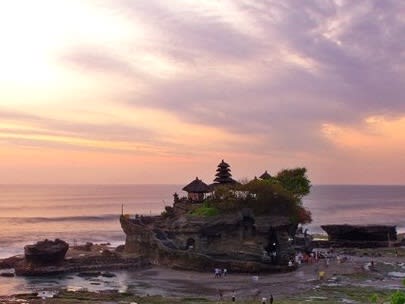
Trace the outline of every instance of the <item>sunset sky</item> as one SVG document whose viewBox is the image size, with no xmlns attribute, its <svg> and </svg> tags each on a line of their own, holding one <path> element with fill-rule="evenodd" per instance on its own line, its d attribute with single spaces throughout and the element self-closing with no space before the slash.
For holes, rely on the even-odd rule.
<svg viewBox="0 0 405 304">
<path fill-rule="evenodd" d="M 208 183 L 212 181 L 217 164 L 223 159 L 231 164 L 234 179 L 251 178 L 267 171 L 274 173 L 283 168 L 306 166 L 313 184 L 405 184 L 405 1 L 285 0 L 254 1 L 246 0 L 87 0 L 0 1 L 0 183 L 158 183 L 185 184 L 198 176 Z"/>
</svg>

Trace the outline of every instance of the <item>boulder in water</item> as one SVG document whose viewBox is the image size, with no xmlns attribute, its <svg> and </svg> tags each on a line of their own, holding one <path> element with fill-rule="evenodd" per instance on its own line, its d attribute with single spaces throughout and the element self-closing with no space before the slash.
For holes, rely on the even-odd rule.
<svg viewBox="0 0 405 304">
<path fill-rule="evenodd" d="M 59 239 L 55 239 L 54 241 L 48 240 L 47 239 L 43 241 L 40 241 L 33 245 L 27 245 L 24 247 L 25 259 L 28 262 L 35 264 L 57 264 L 63 262 L 64 258 L 69 247 L 68 243 L 64 241 Z"/>
</svg>

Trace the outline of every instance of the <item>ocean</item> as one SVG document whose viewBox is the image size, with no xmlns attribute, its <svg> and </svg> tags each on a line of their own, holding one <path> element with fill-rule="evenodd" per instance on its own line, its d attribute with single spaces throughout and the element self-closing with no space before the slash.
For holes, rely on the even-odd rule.
<svg viewBox="0 0 405 304">
<path fill-rule="evenodd" d="M 312 214 L 313 222 L 308 227 L 311 233 L 325 233 L 320 227 L 320 225 L 329 224 L 372 224 L 397 225 L 397 233 L 405 233 L 405 186 L 392 186 L 386 185 L 382 186 L 368 185 L 320 185 L 311 187 L 311 193 L 303 199 L 304 206 L 308 208 Z"/>
<path fill-rule="evenodd" d="M 172 195 L 176 192 L 182 194 L 181 185 L 12 185 L 0 185 L 0 258 L 23 253 L 23 246 L 46 238 L 50 239 L 61 238 L 72 244 L 82 244 L 89 241 L 96 243 L 111 243 L 112 247 L 124 243 L 125 237 L 119 223 L 122 205 L 126 214 L 158 214 L 168 205 L 172 204 Z M 388 224 L 397 225 L 397 232 L 405 232 L 405 186 L 335 186 L 313 186 L 310 194 L 303 201 L 304 205 L 312 211 L 313 222 L 307 227 L 311 233 L 320 233 L 322 224 L 348 223 L 355 224 Z M 91 280 L 86 280 L 76 275 L 40 277 L 20 277 L 8 278 L 0 277 L 0 296 L 26 292 L 37 292 L 50 295 L 60 288 L 75 289 L 85 288 L 91 291 L 105 290 L 109 289 L 140 292 L 146 288 L 134 271 L 115 271 L 116 277 L 101 280 L 95 286 Z"/>
<path fill-rule="evenodd" d="M 101 243 L 111 243 L 114 247 L 125 242 L 125 236 L 120 227 L 119 218 L 123 205 L 124 213 L 133 214 L 158 214 L 163 210 L 165 205 L 172 204 L 174 192 L 179 192 L 182 186 L 174 185 L 0 185 L 0 258 L 23 253 L 24 245 L 33 243 L 39 240 L 60 238 L 71 244 L 82 244 L 86 242 Z"/>
<path fill-rule="evenodd" d="M 119 222 L 119 216 L 123 205 L 124 213 L 133 214 L 158 214 L 163 210 L 165 205 L 171 205 L 174 192 L 185 194 L 181 191 L 182 185 L 0 185 L 0 258 L 23 253 L 23 246 L 44 239 L 62 238 L 71 244 L 82 244 L 89 241 L 95 243 L 110 243 L 114 246 L 124 243 L 125 236 L 121 229 Z M 397 225 L 397 232 L 405 232 L 405 186 L 360 186 L 338 185 L 322 185 L 312 187 L 310 195 L 304 198 L 303 203 L 312 212 L 313 222 L 307 227 L 311 233 L 321 233 L 320 224 L 384 224 Z"/>
</svg>

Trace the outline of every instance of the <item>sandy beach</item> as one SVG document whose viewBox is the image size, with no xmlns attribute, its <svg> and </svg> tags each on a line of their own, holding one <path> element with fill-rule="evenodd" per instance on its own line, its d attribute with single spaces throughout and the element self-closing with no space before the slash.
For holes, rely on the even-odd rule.
<svg viewBox="0 0 405 304">
<path fill-rule="evenodd" d="M 323 284 L 333 284 L 350 285 L 369 286 L 373 288 L 401 288 L 402 284 L 401 279 L 388 275 L 391 273 L 404 271 L 405 277 L 405 269 L 403 265 L 405 254 L 397 257 L 393 254 L 394 250 L 376 249 L 359 251 L 355 255 L 341 254 L 345 251 L 336 253 L 340 258 L 329 258 L 329 265 L 326 265 L 326 260 L 322 259 L 311 264 L 301 264 L 296 271 L 286 273 L 266 274 L 235 274 L 230 270 L 227 276 L 216 279 L 213 272 L 201 273 L 174 270 L 158 267 L 135 272 L 132 279 L 137 282 L 141 282 L 145 284 L 141 294 L 146 295 L 162 295 L 170 297 L 183 297 L 190 296 L 207 298 L 214 300 L 219 298 L 219 291 L 222 291 L 224 298 L 230 299 L 234 290 L 237 298 L 247 300 L 268 297 L 271 293 L 274 297 L 281 298 L 310 291 Z M 368 267 L 372 260 L 375 267 Z M 318 277 L 320 272 L 324 274 L 323 278 Z"/>
<path fill-rule="evenodd" d="M 365 293 L 369 296 L 374 293 L 386 294 L 393 290 L 404 288 L 402 281 L 405 276 L 405 249 L 384 248 L 380 249 L 344 249 L 336 250 L 328 260 L 320 259 L 316 262 L 300 265 L 297 270 L 285 273 L 267 274 L 243 274 L 233 273 L 230 268 L 227 275 L 216 279 L 213 271 L 197 272 L 177 270 L 156 266 L 144 269 L 129 271 L 122 270 L 113 272 L 116 276 L 106 281 L 98 277 L 91 277 L 86 279 L 87 286 L 104 286 L 100 283 L 110 282 L 114 286 L 119 286 L 118 291 L 111 288 L 107 290 L 100 289 L 91 291 L 87 295 L 89 303 L 131 303 L 131 298 L 143 299 L 141 303 L 154 303 L 164 299 L 172 301 L 178 301 L 182 299 L 193 299 L 191 303 L 198 303 L 197 299 L 218 302 L 222 294 L 222 301 L 230 301 L 233 293 L 236 297 L 237 301 L 242 303 L 257 302 L 272 295 L 280 303 L 294 303 L 300 299 L 313 303 L 330 298 L 330 303 L 338 303 L 345 299 L 349 301 Z M 40 299 L 41 292 L 39 296 L 1 297 L 2 303 L 37 303 L 87 303 L 81 294 L 82 302 L 70 294 L 67 300 L 65 295 L 59 298 Z M 71 294 L 80 295 L 85 289 L 76 288 Z M 368 303 L 356 301 L 352 303 Z M 73 273 L 69 278 L 75 278 Z M 333 295 L 328 293 L 333 289 Z M 108 302 L 102 302 L 108 298 Z M 320 278 L 322 271 L 324 275 Z"/>
</svg>

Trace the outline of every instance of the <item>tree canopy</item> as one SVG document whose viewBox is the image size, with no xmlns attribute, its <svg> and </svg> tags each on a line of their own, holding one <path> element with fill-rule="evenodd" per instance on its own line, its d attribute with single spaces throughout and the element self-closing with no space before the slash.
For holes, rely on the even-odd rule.
<svg viewBox="0 0 405 304">
<path fill-rule="evenodd" d="M 302 206 L 302 198 L 310 192 L 311 183 L 306 174 L 306 168 L 296 168 L 294 169 L 285 169 L 281 171 L 274 177 L 267 179 L 254 179 L 241 184 L 220 186 L 216 188 L 213 195 L 206 202 L 204 208 L 211 207 L 217 209 L 219 213 L 225 213 L 234 212 L 244 208 L 250 208 L 257 215 L 282 215 L 290 217 L 292 223 L 308 223 L 312 221 L 311 212 Z"/>
<path fill-rule="evenodd" d="M 304 196 L 310 193 L 311 184 L 306 174 L 307 169 L 303 167 L 301 168 L 289 169 L 285 169 L 281 171 L 275 176 L 275 180 L 279 181 L 283 187 L 285 189 L 290 192 L 295 196 L 300 199 Z"/>
</svg>

